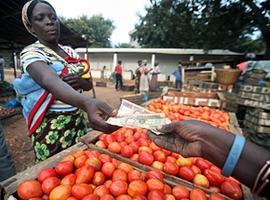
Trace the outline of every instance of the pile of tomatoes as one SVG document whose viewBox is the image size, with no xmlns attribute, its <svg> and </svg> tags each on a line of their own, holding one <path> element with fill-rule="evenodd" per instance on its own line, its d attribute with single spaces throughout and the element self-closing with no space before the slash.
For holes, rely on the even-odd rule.
<svg viewBox="0 0 270 200">
<path fill-rule="evenodd" d="M 46 168 L 40 171 L 37 180 L 27 180 L 19 184 L 17 189 L 17 193 L 20 199 L 39 200 L 45 199 L 56 200 L 110 200 L 114 199 L 119 200 L 161 200 L 165 199 L 170 200 L 200 200 L 223 200 L 223 197 L 216 193 L 211 194 L 209 198 L 208 198 L 203 190 L 197 189 L 189 190 L 183 186 L 176 186 L 172 187 L 164 183 L 162 173 L 158 171 L 141 172 L 135 169 L 130 165 L 121 162 L 105 154 L 101 154 L 96 151 L 81 150 L 66 157 L 53 168 Z"/>
<path fill-rule="evenodd" d="M 161 99 L 156 99 L 151 101 L 150 101 L 146 108 L 150 110 L 150 111 L 160 113 L 165 113 L 166 117 L 173 121 L 179 121 L 189 119 L 195 119 L 203 121 L 212 125 L 213 126 L 227 130 L 228 130 L 229 126 L 229 117 L 228 113 L 222 111 L 217 109 L 213 109 L 208 107 L 197 107 L 178 104 L 172 102 L 168 102 L 164 101 Z"/>
<path fill-rule="evenodd" d="M 231 177 L 225 177 L 221 174 L 221 170 L 211 162 L 200 157 L 192 157 L 186 158 L 176 153 L 160 148 L 148 138 L 147 130 L 141 129 L 122 128 L 108 135 L 104 134 L 100 135 L 96 145 L 102 148 L 106 148 L 110 151 L 114 153 L 120 154 L 125 157 L 129 158 L 142 164 L 147 165 L 171 175 L 180 177 L 202 187 L 207 188 L 215 192 L 220 192 L 234 199 L 241 199 L 243 195 L 241 189 L 239 182 Z"/>
</svg>

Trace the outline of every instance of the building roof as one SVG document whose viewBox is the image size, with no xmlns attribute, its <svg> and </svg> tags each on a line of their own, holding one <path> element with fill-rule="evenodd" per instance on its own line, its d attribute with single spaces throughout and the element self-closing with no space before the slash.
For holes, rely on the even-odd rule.
<svg viewBox="0 0 270 200">
<path fill-rule="evenodd" d="M 0 3 L 0 49 L 20 49 L 24 46 L 32 43 L 37 40 L 32 35 L 27 32 L 22 22 L 21 17 L 21 11 L 23 6 L 28 0 L 1 0 Z M 82 38 L 79 34 L 71 30 L 61 23 L 60 28 L 61 26 L 61 32 L 60 43 L 65 45 L 69 45 L 75 48 L 80 47 L 86 46 L 86 40 Z"/>
<path fill-rule="evenodd" d="M 207 52 L 202 49 L 187 49 L 167 48 L 88 48 L 88 52 L 91 53 L 149 53 L 168 54 L 173 54 L 180 55 L 178 54 L 187 55 L 202 55 L 206 54 L 213 55 L 229 55 L 233 56 L 234 55 L 236 56 L 243 55 L 243 53 L 231 52 L 233 51 L 217 49 L 213 50 L 208 50 Z M 86 48 L 78 48 L 75 50 L 79 53 L 84 53 L 86 52 Z"/>
</svg>

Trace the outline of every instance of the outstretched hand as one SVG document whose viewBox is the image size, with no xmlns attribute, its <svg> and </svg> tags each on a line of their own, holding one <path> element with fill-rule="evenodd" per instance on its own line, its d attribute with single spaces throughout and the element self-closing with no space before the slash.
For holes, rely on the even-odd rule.
<svg viewBox="0 0 270 200">
<path fill-rule="evenodd" d="M 109 133 L 119 129 L 119 127 L 110 125 L 105 122 L 105 119 L 108 117 L 113 117 L 117 115 L 117 112 L 107 104 L 104 102 L 93 98 L 86 108 L 89 121 L 90 125 L 93 129 L 105 132 L 105 133 Z"/>
<path fill-rule="evenodd" d="M 203 156 L 203 149 L 206 145 L 207 136 L 214 132 L 215 132 L 215 128 L 205 123 L 201 122 L 197 120 L 186 120 L 179 122 L 174 122 L 170 124 L 164 126 L 158 130 L 164 133 L 164 135 L 158 135 L 158 136 L 153 133 L 149 131 L 149 136 L 153 141 L 155 143 L 163 148 L 176 152 L 177 152 L 186 157 L 193 156 Z"/>
</svg>

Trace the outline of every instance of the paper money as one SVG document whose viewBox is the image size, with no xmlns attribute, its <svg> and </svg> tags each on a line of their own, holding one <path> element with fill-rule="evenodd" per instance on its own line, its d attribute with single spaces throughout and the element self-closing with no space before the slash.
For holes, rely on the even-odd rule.
<svg viewBox="0 0 270 200">
<path fill-rule="evenodd" d="M 117 116 L 120 117 L 125 115 L 140 114 L 145 114 L 154 113 L 148 110 L 143 107 L 128 101 L 124 99 L 123 99 L 121 103 L 120 108 L 119 108 Z"/>
<path fill-rule="evenodd" d="M 132 115 L 126 115 L 121 117 L 109 118 L 107 121 L 108 124 L 119 126 L 133 128 L 143 128 L 151 130 L 155 130 L 159 127 L 163 125 L 167 124 L 171 122 L 168 118 L 164 117 L 164 115 L 156 114 L 134 114 Z"/>
<path fill-rule="evenodd" d="M 117 126 L 133 128 L 144 128 L 152 131 L 153 132 L 158 135 L 164 133 L 162 133 L 156 129 L 161 126 L 162 126 L 171 122 L 170 119 L 166 118 L 164 113 L 154 113 L 140 106 L 130 102 L 126 100 L 122 100 L 121 106 L 120 107 L 118 111 L 117 117 L 113 117 L 109 118 L 106 122 L 109 124 Z"/>
</svg>

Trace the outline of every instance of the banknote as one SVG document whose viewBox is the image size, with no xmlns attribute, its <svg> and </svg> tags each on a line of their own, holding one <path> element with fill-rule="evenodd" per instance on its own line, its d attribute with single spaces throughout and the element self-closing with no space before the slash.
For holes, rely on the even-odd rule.
<svg viewBox="0 0 270 200">
<path fill-rule="evenodd" d="M 140 106 L 126 100 L 122 100 L 118 113 L 116 117 L 111 117 L 105 121 L 109 124 L 117 126 L 135 128 L 144 128 L 150 130 L 156 134 L 158 135 L 163 133 L 157 130 L 157 128 L 163 125 L 167 124 L 171 122 L 170 119 L 166 118 L 164 113 L 154 113 Z"/>
<path fill-rule="evenodd" d="M 114 125 L 123 127 L 136 128 L 144 128 L 150 130 L 155 130 L 152 132 L 157 132 L 157 128 L 163 125 L 170 123 L 171 121 L 163 115 L 161 114 L 134 114 L 132 115 L 127 115 L 119 117 L 115 117 L 109 118 L 106 122 L 112 125 Z"/>
<path fill-rule="evenodd" d="M 143 107 L 133 103 L 127 100 L 123 99 L 120 106 L 118 110 L 118 112 L 117 116 L 119 117 L 127 115 L 138 114 L 145 114 L 154 113 L 148 110 Z"/>
</svg>

